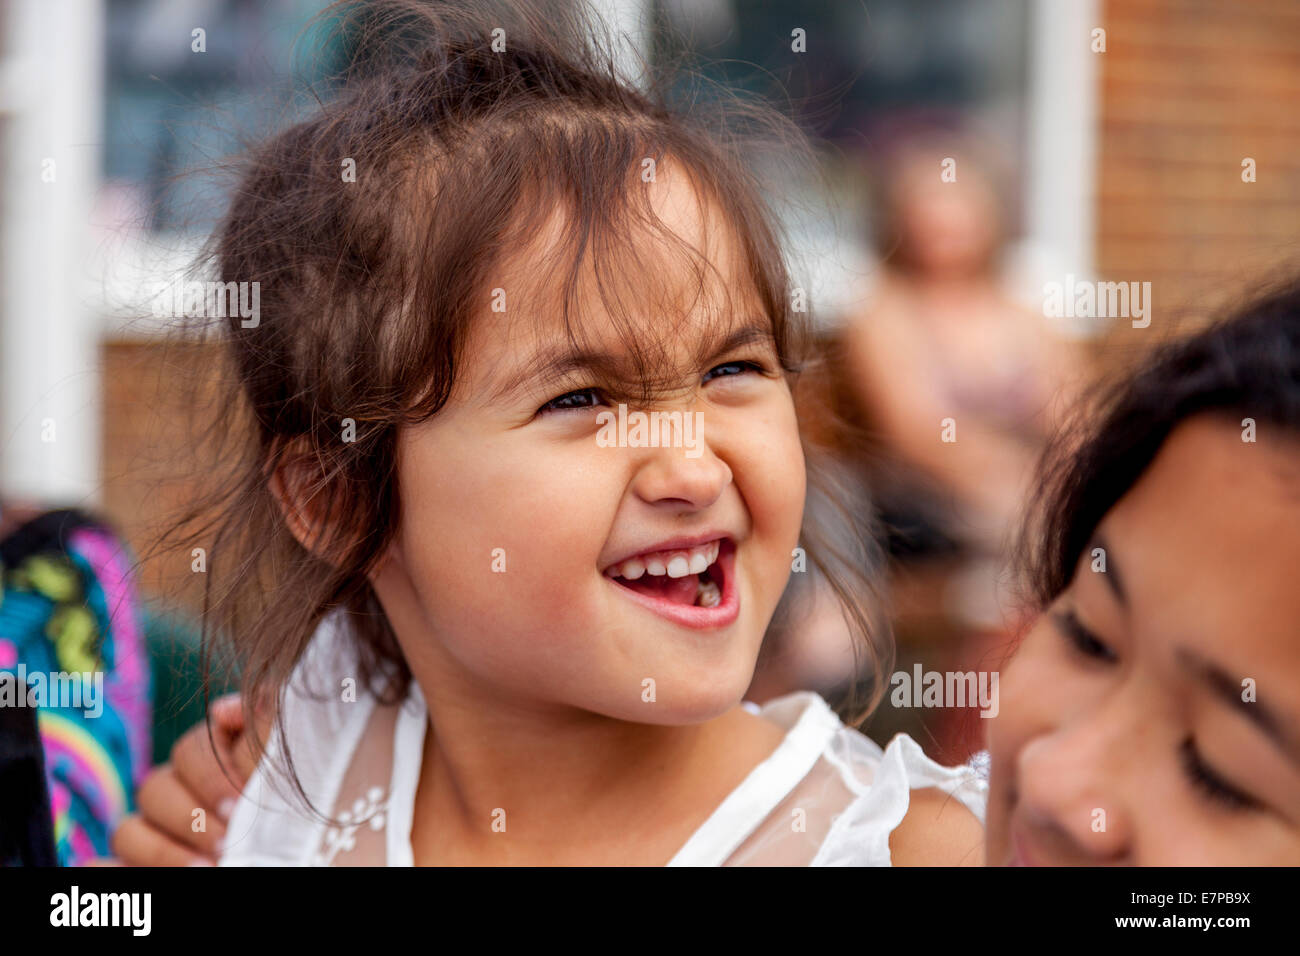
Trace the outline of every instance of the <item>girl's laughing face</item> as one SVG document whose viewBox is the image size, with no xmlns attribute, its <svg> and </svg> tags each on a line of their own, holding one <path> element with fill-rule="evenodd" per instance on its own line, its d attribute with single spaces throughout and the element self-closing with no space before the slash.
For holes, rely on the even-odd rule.
<svg viewBox="0 0 1300 956">
<path fill-rule="evenodd" d="M 1291 437 L 1246 444 L 1234 422 L 1198 416 L 1176 427 L 1144 475 L 1102 520 L 1078 565 L 1073 581 L 1030 632 L 1001 683 L 1001 712 L 991 731 L 992 777 L 987 822 L 989 864 L 1300 865 L 1300 593 L 1295 578 L 1300 559 L 1300 443 Z"/>
<path fill-rule="evenodd" d="M 770 322 L 753 297 L 736 294 L 751 287 L 734 240 L 686 179 L 661 166 L 649 199 L 665 227 L 706 255 L 717 271 L 701 275 L 649 237 L 635 250 L 642 267 L 617 290 L 620 322 L 607 313 L 592 281 L 579 291 L 579 348 L 573 350 L 556 292 L 546 286 L 559 273 L 545 263 L 564 224 L 560 215 L 528 245 L 490 272 L 485 293 L 450 400 L 432 420 L 402 431 L 398 455 L 401 529 L 374 583 L 415 675 L 447 692 L 457 685 L 543 707 L 571 707 L 639 723 L 679 724 L 706 721 L 737 705 L 750 681 L 762 638 L 786 583 L 802 520 L 806 475 L 792 397 L 773 341 Z M 682 426 L 652 448 L 632 417 L 626 440 L 620 441 L 618 399 L 610 399 L 602 383 L 635 380 L 627 338 L 655 359 L 656 400 L 632 412 L 680 413 Z"/>
</svg>

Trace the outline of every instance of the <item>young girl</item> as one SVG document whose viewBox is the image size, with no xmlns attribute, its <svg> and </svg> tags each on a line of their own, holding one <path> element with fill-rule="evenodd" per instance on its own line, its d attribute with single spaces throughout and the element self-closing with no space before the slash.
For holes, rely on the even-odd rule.
<svg viewBox="0 0 1300 956">
<path fill-rule="evenodd" d="M 1048 458 L 1040 523 L 1028 530 L 1026 555 L 1042 614 L 1001 679 L 1000 716 L 992 722 L 987 858 L 992 864 L 1300 865 L 1300 591 L 1296 587 L 1300 545 L 1300 280 L 1247 306 L 1235 318 L 1158 352 L 1137 374 L 1103 396 L 1099 417 L 1081 443 L 1068 431 Z"/>
<path fill-rule="evenodd" d="M 979 862 L 984 788 L 972 770 L 938 767 L 907 737 L 883 750 L 843 724 L 815 693 L 791 694 L 754 713 L 741 705 L 765 631 L 792 571 L 812 567 L 835 589 L 881 675 L 888 657 L 865 630 L 867 583 L 851 555 L 820 552 L 815 528 L 801 526 L 808 475 L 791 390 L 802 340 L 779 244 L 737 139 L 710 136 L 700 121 L 624 84 L 577 29 L 492 23 L 425 5 L 382 3 L 348 26 L 362 48 L 337 99 L 252 152 L 213 249 L 221 283 L 257 283 L 261 315 L 223 320 L 223 341 L 239 387 L 223 414 L 249 411 L 234 475 L 220 477 L 228 497 L 223 525 L 192 543 L 210 549 L 208 627 L 231 638 L 250 700 L 278 697 L 276 729 L 226 828 L 223 864 L 858 864 Z M 635 416 L 651 411 L 678 417 L 645 429 Z"/>
</svg>

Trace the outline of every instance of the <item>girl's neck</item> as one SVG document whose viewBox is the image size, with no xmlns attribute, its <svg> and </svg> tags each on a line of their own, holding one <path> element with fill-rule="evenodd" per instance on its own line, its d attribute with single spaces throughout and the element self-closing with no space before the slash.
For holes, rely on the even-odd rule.
<svg viewBox="0 0 1300 956">
<path fill-rule="evenodd" d="M 411 834 L 416 864 L 666 864 L 726 796 L 779 744 L 785 734 L 775 724 L 737 707 L 706 723 L 682 726 L 636 724 L 572 709 L 523 708 L 430 694 L 426 699 L 438 702 L 431 708 Z"/>
<path fill-rule="evenodd" d="M 429 721 L 415 801 L 411 838 L 417 864 L 666 863 L 713 810 L 785 737 L 780 727 L 737 706 L 708 721 L 676 725 L 639 723 L 541 699 L 530 684 L 533 674 L 517 673 L 510 684 L 488 683 L 429 633 L 431 629 L 402 562 L 396 557 L 376 570 L 374 585 L 429 710 Z"/>
</svg>

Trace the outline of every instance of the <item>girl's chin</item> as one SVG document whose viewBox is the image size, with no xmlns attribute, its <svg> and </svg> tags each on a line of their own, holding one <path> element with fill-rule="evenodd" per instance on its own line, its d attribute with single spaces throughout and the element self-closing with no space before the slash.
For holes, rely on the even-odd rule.
<svg viewBox="0 0 1300 956">
<path fill-rule="evenodd" d="M 716 675 L 716 680 L 702 681 L 698 674 L 681 674 L 680 679 L 658 678 L 652 686 L 647 686 L 645 677 L 637 681 L 641 689 L 638 703 L 631 708 L 621 708 L 621 717 L 634 722 L 667 726 L 681 726 L 702 724 L 718 718 L 737 708 L 742 702 L 750 680 L 748 672 L 739 671 L 733 674 Z"/>
</svg>

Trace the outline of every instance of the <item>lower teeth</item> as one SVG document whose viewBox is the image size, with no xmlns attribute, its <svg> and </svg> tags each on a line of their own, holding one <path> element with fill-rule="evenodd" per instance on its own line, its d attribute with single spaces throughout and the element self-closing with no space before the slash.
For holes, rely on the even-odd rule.
<svg viewBox="0 0 1300 956">
<path fill-rule="evenodd" d="M 715 582 L 701 578 L 695 604 L 702 607 L 715 607 L 719 605 L 721 600 L 720 589 Z"/>
</svg>

